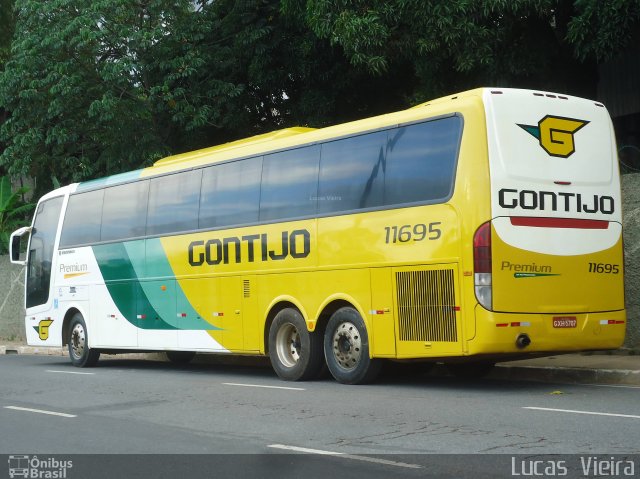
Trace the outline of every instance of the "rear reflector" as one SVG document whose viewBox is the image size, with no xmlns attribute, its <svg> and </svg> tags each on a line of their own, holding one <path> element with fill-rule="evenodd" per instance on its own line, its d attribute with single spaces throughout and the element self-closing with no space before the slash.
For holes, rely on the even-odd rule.
<svg viewBox="0 0 640 479">
<path fill-rule="evenodd" d="M 617 325 L 621 324 L 625 324 L 625 321 L 621 320 L 600 320 L 600 324 L 603 325 L 611 325 L 615 324 Z"/>
<path fill-rule="evenodd" d="M 541 227 L 552 228 L 588 229 L 608 229 L 609 221 L 603 220 L 578 219 L 570 218 L 557 218 L 535 217 L 510 217 L 511 225 L 516 226 Z"/>
</svg>

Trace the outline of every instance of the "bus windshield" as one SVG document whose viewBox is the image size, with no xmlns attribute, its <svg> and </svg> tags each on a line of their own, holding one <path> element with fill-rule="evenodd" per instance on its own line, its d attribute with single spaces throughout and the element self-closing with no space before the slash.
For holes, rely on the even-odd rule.
<svg viewBox="0 0 640 479">
<path fill-rule="evenodd" d="M 49 295 L 51 271 L 51 267 L 58 223 L 63 197 L 57 197 L 52 199 L 41 202 L 37 210 L 31 237 L 28 255 L 27 283 L 26 292 L 26 307 L 31 307 L 47 303 Z"/>
</svg>

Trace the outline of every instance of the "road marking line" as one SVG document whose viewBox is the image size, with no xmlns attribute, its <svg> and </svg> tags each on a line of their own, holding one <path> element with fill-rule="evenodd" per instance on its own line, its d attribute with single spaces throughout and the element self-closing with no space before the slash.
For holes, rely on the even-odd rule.
<svg viewBox="0 0 640 479">
<path fill-rule="evenodd" d="M 578 414 L 594 415 L 605 416 L 619 417 L 636 419 L 640 419 L 640 415 L 631 415 L 612 413 L 597 412 L 585 411 L 572 410 L 560 409 L 547 408 L 535 407 L 523 407 L 523 409 L 535 410 L 557 412 L 562 412 Z"/>
<path fill-rule="evenodd" d="M 57 416 L 71 418 L 78 417 L 75 415 L 51 411 L 35 409 L 19 407 L 15 406 L 5 406 L 5 409 L 9 409 L 13 410 L 31 412 L 37 413 Z"/>
<path fill-rule="evenodd" d="M 597 387 L 619 388 L 634 389 L 640 389 L 640 386 L 626 385 L 617 385 L 597 384 L 584 384 L 584 386 Z"/>
<path fill-rule="evenodd" d="M 304 391 L 307 390 L 303 388 L 287 387 L 277 386 L 259 385 L 253 384 L 231 383 L 221 383 L 224 385 L 244 387 L 252 387 L 261 388 L 276 389 L 289 390 Z"/>
<path fill-rule="evenodd" d="M 423 469 L 422 465 L 406 463 L 365 456 L 354 455 L 338 452 L 329 451 L 277 444 L 273 444 L 266 447 L 275 449 L 279 449 L 298 452 L 321 455 L 325 455 L 360 461 L 399 467 L 415 469 Z"/>
<path fill-rule="evenodd" d="M 50 370 L 46 370 L 46 372 L 55 373 L 75 374 L 80 375 L 93 375 L 96 373 L 90 372 L 82 372 L 68 371 Z"/>
</svg>

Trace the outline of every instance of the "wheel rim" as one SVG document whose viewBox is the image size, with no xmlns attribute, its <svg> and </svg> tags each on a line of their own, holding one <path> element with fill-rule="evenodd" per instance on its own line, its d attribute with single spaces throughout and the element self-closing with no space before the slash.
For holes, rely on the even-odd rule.
<svg viewBox="0 0 640 479">
<path fill-rule="evenodd" d="M 276 350 L 279 361 L 286 367 L 292 367 L 296 365 L 300 359 L 301 348 L 300 335 L 296 327 L 289 323 L 282 326 L 278 331 L 276 338 Z"/>
<path fill-rule="evenodd" d="M 349 370 L 355 369 L 358 365 L 360 361 L 362 346 L 361 336 L 357 327 L 353 323 L 345 322 L 340 324 L 338 328 L 334 332 L 332 340 L 334 357 L 339 365 L 343 368 Z"/>
<path fill-rule="evenodd" d="M 77 323 L 74 327 L 72 331 L 71 338 L 71 350 L 74 357 L 78 359 L 82 357 L 84 353 L 86 346 L 86 336 L 84 328 L 81 324 Z"/>
</svg>

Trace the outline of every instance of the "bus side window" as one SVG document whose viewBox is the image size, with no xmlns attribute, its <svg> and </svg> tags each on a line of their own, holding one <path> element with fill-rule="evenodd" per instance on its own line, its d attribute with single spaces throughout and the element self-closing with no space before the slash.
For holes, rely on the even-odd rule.
<svg viewBox="0 0 640 479">
<path fill-rule="evenodd" d="M 460 117 L 454 116 L 395 129 L 390 132 L 387 150 L 387 166 L 385 180 L 385 205 L 393 205 L 416 202 L 432 202 L 445 201 L 452 193 L 458 149 L 461 133 L 462 121 Z"/>
<path fill-rule="evenodd" d="M 383 206 L 383 197 L 385 162 L 385 148 L 387 137 L 387 131 L 381 131 L 343 139 L 322 144 L 318 198 L 318 212 L 322 214 Z"/>
<path fill-rule="evenodd" d="M 320 152 L 320 146 L 314 145 L 264 156 L 262 176 L 262 184 L 260 200 L 260 221 L 264 221 L 315 215 L 317 211 L 317 193 Z"/>
<path fill-rule="evenodd" d="M 131 183 L 123 184 L 105 189 L 104 204 L 102 220 L 101 237 L 102 241 L 120 240 L 144 236 L 145 232 L 148 197 L 149 181 L 140 181 Z"/>
<path fill-rule="evenodd" d="M 148 213 L 147 217 L 146 234 L 150 235 L 195 230 L 198 226 L 198 215 L 202 170 L 192 170 L 155 178 L 150 180 Z"/>
<path fill-rule="evenodd" d="M 202 187 L 200 202 L 198 227 L 201 229 L 252 223 L 258 222 L 259 215 L 260 183 L 262 169 L 262 156 L 243 160 L 211 166 L 203 169 Z"/>
<path fill-rule="evenodd" d="M 78 245 L 95 243 L 100 241 L 100 229 L 101 225 L 104 190 L 100 189 L 70 196 L 65 215 L 60 242 L 60 248 L 65 248 Z"/>
</svg>

